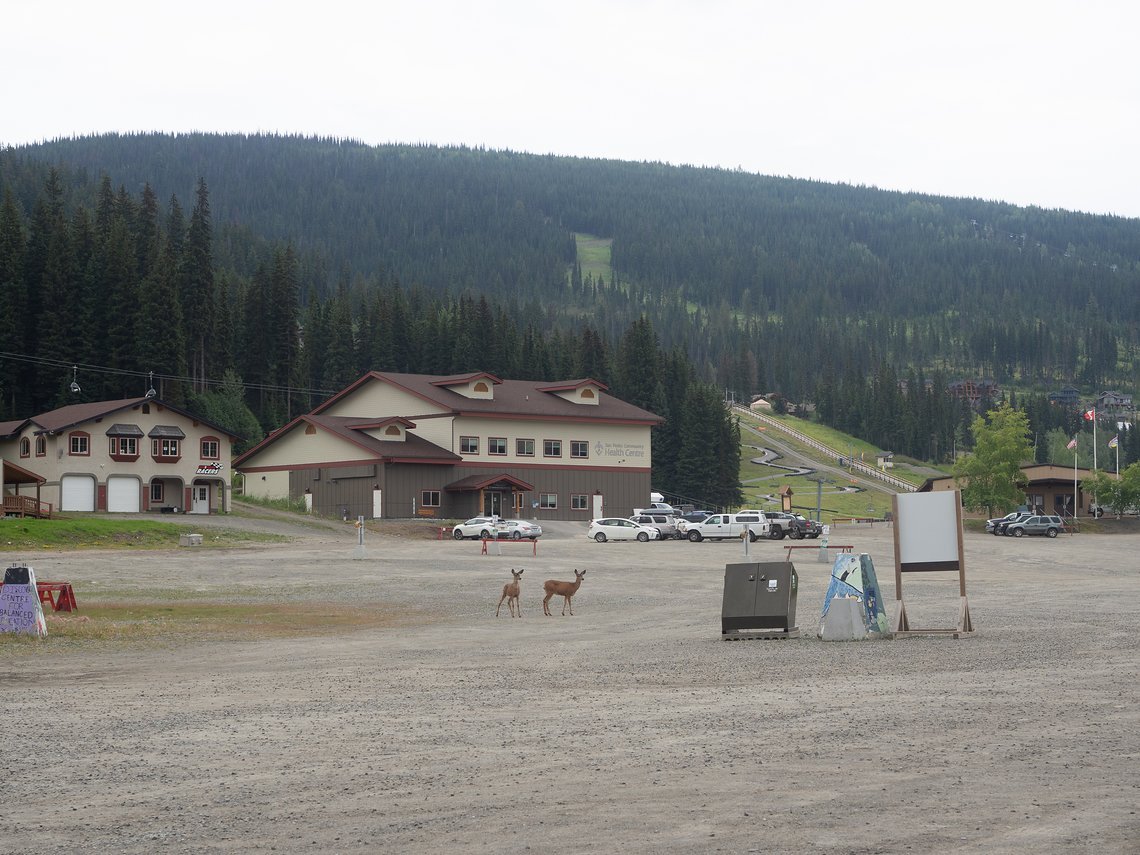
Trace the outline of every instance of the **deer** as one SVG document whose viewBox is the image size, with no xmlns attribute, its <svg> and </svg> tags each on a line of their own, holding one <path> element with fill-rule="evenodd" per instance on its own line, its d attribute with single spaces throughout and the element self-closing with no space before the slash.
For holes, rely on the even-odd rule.
<svg viewBox="0 0 1140 855">
<path fill-rule="evenodd" d="M 508 606 L 511 617 L 521 617 L 521 604 L 519 600 L 520 588 L 520 579 L 525 569 L 520 569 L 516 572 L 512 567 L 511 572 L 514 581 L 504 584 L 500 600 L 496 609 L 496 616 L 498 618 L 502 602 L 506 599 Z M 516 607 L 518 611 L 517 616 L 515 612 Z"/>
<path fill-rule="evenodd" d="M 556 595 L 561 595 L 564 599 L 562 615 L 565 616 L 568 606 L 573 617 L 572 604 L 572 598 L 579 588 L 585 575 L 585 569 L 579 572 L 576 568 L 574 571 L 576 579 L 573 583 L 554 580 L 547 580 L 544 584 L 545 597 L 543 601 L 544 615 L 552 616 L 548 606 L 549 600 Z"/>
</svg>

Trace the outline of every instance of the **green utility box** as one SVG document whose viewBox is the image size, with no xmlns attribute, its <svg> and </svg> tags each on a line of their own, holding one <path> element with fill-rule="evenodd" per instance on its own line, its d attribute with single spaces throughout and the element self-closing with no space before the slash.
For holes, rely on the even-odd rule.
<svg viewBox="0 0 1140 855">
<path fill-rule="evenodd" d="M 794 564 L 786 562 L 757 562 L 726 565 L 722 612 L 722 634 L 738 633 L 798 635 L 795 623 L 796 597 L 798 586 L 798 578 Z"/>
</svg>

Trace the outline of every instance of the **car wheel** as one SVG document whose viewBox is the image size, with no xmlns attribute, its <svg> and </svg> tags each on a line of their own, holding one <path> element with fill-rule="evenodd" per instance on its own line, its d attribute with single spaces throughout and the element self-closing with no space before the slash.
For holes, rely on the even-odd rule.
<svg viewBox="0 0 1140 855">
<path fill-rule="evenodd" d="M 595 541 L 599 543 L 604 543 L 607 539 L 606 535 L 602 532 L 597 532 L 594 537 Z"/>
<path fill-rule="evenodd" d="M 638 533 L 636 537 L 639 542 L 646 542 L 649 540 L 649 536 L 647 532 L 642 531 Z"/>
<path fill-rule="evenodd" d="M 778 527 L 773 530 L 773 535 L 772 535 L 775 540 L 781 540 L 784 538 L 785 534 L 783 527 Z"/>
<path fill-rule="evenodd" d="M 484 529 L 480 532 L 480 539 L 490 539 L 491 536 L 488 530 Z"/>
<path fill-rule="evenodd" d="M 455 529 L 453 532 L 453 536 L 455 540 L 460 540 L 464 539 L 464 535 L 460 529 Z"/>
<path fill-rule="evenodd" d="M 512 533 L 511 538 L 516 541 L 521 539 L 521 533 L 517 531 L 516 531 Z"/>
<path fill-rule="evenodd" d="M 697 531 L 690 531 L 687 536 L 689 541 L 695 543 L 701 542 L 702 538 L 703 540 L 701 533 Z"/>
<path fill-rule="evenodd" d="M 1049 538 L 1055 538 L 1058 533 L 1057 529 L 1053 528 L 1049 528 L 1046 533 Z"/>
<path fill-rule="evenodd" d="M 1022 537 L 1024 533 L 1024 530 L 1019 528 L 1014 531 L 1013 534 L 1014 537 Z"/>
<path fill-rule="evenodd" d="M 789 537 L 794 540 L 799 540 L 803 538 L 803 532 L 798 528 L 793 528 L 789 533 Z"/>
</svg>

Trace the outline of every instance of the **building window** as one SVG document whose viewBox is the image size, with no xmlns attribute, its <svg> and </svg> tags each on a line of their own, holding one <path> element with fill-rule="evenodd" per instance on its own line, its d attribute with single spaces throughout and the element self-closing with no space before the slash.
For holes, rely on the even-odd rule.
<svg viewBox="0 0 1140 855">
<path fill-rule="evenodd" d="M 180 454 L 179 440 L 170 438 L 154 438 L 152 441 L 152 456 L 156 458 L 178 458 Z"/>
<path fill-rule="evenodd" d="M 69 435 L 69 454 L 73 456 L 90 456 L 89 434 L 82 432 L 74 432 Z"/>
<path fill-rule="evenodd" d="M 588 500 L 588 496 L 585 494 L 571 494 L 571 510 L 589 510 Z"/>
<path fill-rule="evenodd" d="M 479 454 L 479 438 L 470 436 L 460 436 L 460 452 L 463 454 Z"/>
<path fill-rule="evenodd" d="M 540 509 L 552 510 L 558 508 L 557 494 L 551 493 L 539 493 L 539 505 Z"/>
<path fill-rule="evenodd" d="M 562 457 L 562 445 L 561 440 L 543 440 L 544 453 L 544 457 Z"/>
<path fill-rule="evenodd" d="M 35 455 L 38 457 L 42 457 L 46 455 L 46 438 L 42 436 L 37 436 L 35 440 Z"/>
<path fill-rule="evenodd" d="M 214 437 L 206 437 L 201 440 L 201 459 L 216 460 L 220 458 L 220 443 L 218 439 Z"/>
<path fill-rule="evenodd" d="M 150 501 L 153 503 L 160 503 L 164 501 L 164 482 L 160 481 L 153 481 L 150 486 Z"/>
<path fill-rule="evenodd" d="M 137 438 L 133 437 L 109 437 L 109 453 L 112 457 L 117 459 L 123 457 L 137 458 L 138 454 L 138 449 Z"/>
<path fill-rule="evenodd" d="M 488 453 L 491 455 L 507 455 L 507 439 L 499 437 L 490 437 L 488 441 Z"/>
<path fill-rule="evenodd" d="M 439 507 L 441 502 L 441 495 L 440 491 L 422 491 L 421 496 L 421 507 Z"/>
<path fill-rule="evenodd" d="M 533 457 L 535 453 L 535 441 L 532 439 L 516 439 L 516 456 L 528 456 Z"/>
<path fill-rule="evenodd" d="M 28 438 L 25 437 L 20 439 L 20 457 L 25 458 L 30 457 L 30 450 L 31 446 Z"/>
<path fill-rule="evenodd" d="M 589 445 L 587 441 L 571 441 L 570 445 L 571 449 L 570 454 L 572 458 L 589 458 Z"/>
</svg>

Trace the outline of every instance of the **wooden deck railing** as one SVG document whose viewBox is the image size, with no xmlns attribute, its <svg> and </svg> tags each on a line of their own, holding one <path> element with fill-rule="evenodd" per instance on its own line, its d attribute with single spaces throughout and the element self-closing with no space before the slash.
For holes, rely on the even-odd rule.
<svg viewBox="0 0 1140 855">
<path fill-rule="evenodd" d="M 4 495 L 3 500 L 3 512 L 5 516 L 52 518 L 52 505 L 30 496 L 13 495 Z"/>
</svg>

